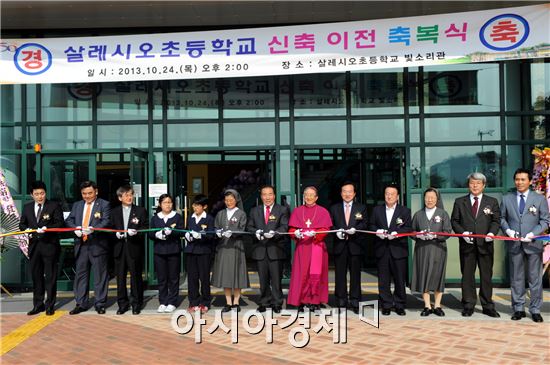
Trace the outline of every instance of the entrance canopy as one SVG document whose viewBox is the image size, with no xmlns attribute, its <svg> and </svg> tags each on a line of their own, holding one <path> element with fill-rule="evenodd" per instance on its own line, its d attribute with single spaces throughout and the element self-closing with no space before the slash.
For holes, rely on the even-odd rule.
<svg viewBox="0 0 550 365">
<path fill-rule="evenodd" d="M 550 55 L 550 4 L 522 7 L 414 17 L 295 26 L 180 33 L 39 39 L 2 39 L 0 45 L 0 83 L 68 83 L 236 77 L 357 71 L 375 69 L 546 57 Z"/>
</svg>

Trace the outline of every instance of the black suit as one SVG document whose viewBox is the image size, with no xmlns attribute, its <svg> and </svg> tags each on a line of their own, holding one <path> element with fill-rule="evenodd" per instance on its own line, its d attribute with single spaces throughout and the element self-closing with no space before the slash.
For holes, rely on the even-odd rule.
<svg viewBox="0 0 550 365">
<path fill-rule="evenodd" d="M 53 309 L 56 301 L 57 280 L 58 262 L 60 250 L 59 235 L 53 232 L 48 232 L 41 234 L 35 233 L 29 234 L 29 252 L 31 272 L 33 283 L 33 300 L 34 308 L 40 307 L 45 304 L 46 309 Z M 20 221 L 20 230 L 35 229 L 46 226 L 48 228 L 60 228 L 64 225 L 62 209 L 57 202 L 46 200 L 43 205 L 40 217 L 37 222 L 35 214 L 35 203 L 34 201 L 25 205 L 23 209 Z M 44 293 L 47 292 L 47 299 L 44 304 Z"/>
<path fill-rule="evenodd" d="M 343 240 L 334 235 L 333 248 L 335 271 L 335 295 L 339 307 L 345 307 L 348 305 L 347 287 L 347 272 L 350 271 L 350 283 L 349 304 L 353 307 L 358 307 L 361 297 L 361 272 L 362 246 L 365 242 L 366 238 L 363 234 L 357 233 L 353 235 L 345 235 Z M 346 224 L 344 203 L 340 202 L 331 206 L 330 213 L 333 224 L 332 229 L 348 229 L 353 227 L 358 230 L 365 230 L 368 228 L 367 209 L 365 205 L 359 203 L 353 202 L 350 210 L 350 215 L 349 224 Z"/>
<path fill-rule="evenodd" d="M 408 240 L 407 237 L 391 239 L 380 239 L 377 235 L 374 242 L 375 244 L 375 254 L 377 258 L 379 293 L 379 298 L 382 308 L 387 309 L 394 307 L 397 309 L 404 309 L 406 304 L 406 293 L 405 289 L 407 274 Z M 386 215 L 386 205 L 375 206 L 370 222 L 370 230 L 375 231 L 379 229 L 383 229 L 390 232 L 405 233 L 412 232 L 411 211 L 407 207 L 397 204 L 389 226 L 388 225 Z M 393 296 L 390 287 L 392 278 L 395 286 Z"/>
<path fill-rule="evenodd" d="M 132 236 L 127 236 L 121 239 L 117 239 L 113 233 L 114 241 L 113 255 L 115 260 L 115 268 L 117 279 L 117 301 L 120 309 L 127 308 L 130 303 L 133 308 L 141 308 L 143 301 L 143 280 L 142 275 L 145 250 L 146 238 L 143 234 L 139 234 Z M 145 208 L 132 204 L 130 208 L 129 217 L 126 228 L 124 224 L 123 209 L 122 205 L 115 207 L 111 213 L 111 227 L 118 230 L 133 229 L 140 230 L 148 228 L 148 216 Z M 130 283 L 131 287 L 129 300 L 126 285 L 127 271 L 130 271 Z"/>
<path fill-rule="evenodd" d="M 287 237 L 284 235 L 275 235 L 269 239 L 255 240 L 252 252 L 252 259 L 257 261 L 261 295 L 260 296 L 260 305 L 266 306 L 281 307 L 283 303 L 283 295 L 281 286 L 283 263 L 287 256 L 286 249 Z M 288 224 L 289 218 L 288 209 L 278 204 L 273 204 L 270 210 L 267 224 L 265 220 L 265 208 L 263 204 L 251 209 L 247 225 L 247 230 L 252 233 L 262 229 L 264 233 L 271 231 L 285 233 L 288 231 Z"/>
<path fill-rule="evenodd" d="M 492 274 L 494 250 L 493 242 L 486 242 L 484 238 L 474 238 L 474 244 L 469 244 L 463 238 L 459 238 L 459 248 L 462 277 L 462 302 L 465 309 L 473 310 L 477 301 L 475 277 L 476 264 L 479 266 L 480 278 L 480 290 L 479 294 L 482 307 L 489 310 L 494 309 L 494 304 L 492 300 Z M 479 204 L 478 212 L 475 218 L 472 212 L 472 204 L 470 198 L 470 194 L 455 200 L 451 218 L 452 227 L 455 233 L 461 234 L 466 231 L 476 234 L 486 234 L 490 232 L 496 235 L 498 233 L 500 221 L 500 210 L 498 202 L 495 198 L 483 194 Z"/>
</svg>

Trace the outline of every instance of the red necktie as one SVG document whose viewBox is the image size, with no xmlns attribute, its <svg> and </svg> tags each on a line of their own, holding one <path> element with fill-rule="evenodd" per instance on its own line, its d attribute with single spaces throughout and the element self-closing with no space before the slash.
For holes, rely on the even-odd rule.
<svg viewBox="0 0 550 365">
<path fill-rule="evenodd" d="M 472 206 L 472 213 L 475 218 L 477 215 L 478 207 L 479 203 L 478 201 L 478 197 L 474 197 L 474 204 Z"/>
<path fill-rule="evenodd" d="M 269 220 L 270 212 L 270 207 L 268 206 L 266 206 L 265 215 L 265 224 L 267 225 Z"/>
</svg>

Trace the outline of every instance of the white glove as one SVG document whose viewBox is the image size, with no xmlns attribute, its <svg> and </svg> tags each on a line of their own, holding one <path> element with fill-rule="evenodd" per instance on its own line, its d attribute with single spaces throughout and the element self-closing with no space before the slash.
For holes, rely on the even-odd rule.
<svg viewBox="0 0 550 365">
<path fill-rule="evenodd" d="M 127 229 L 127 232 L 129 236 L 133 236 L 137 234 L 137 230 L 135 229 Z"/>
<path fill-rule="evenodd" d="M 300 229 L 296 229 L 298 230 L 295 230 L 294 234 L 297 239 L 303 239 L 304 236 Z"/>
<path fill-rule="evenodd" d="M 232 235 L 232 231 L 230 230 L 226 230 L 228 231 L 223 232 L 223 236 L 226 238 L 230 238 Z"/>
<path fill-rule="evenodd" d="M 155 237 L 158 239 L 162 240 L 166 240 L 166 236 L 163 233 L 163 231 L 158 231 L 155 233 Z"/>
<path fill-rule="evenodd" d="M 222 231 L 223 230 L 220 229 L 216 230 L 216 234 L 218 238 L 221 238 L 222 236 Z"/>
<path fill-rule="evenodd" d="M 190 236 L 192 235 L 188 232 L 186 232 L 184 238 L 185 236 L 185 239 L 189 242 L 193 241 L 193 236 Z"/>
<path fill-rule="evenodd" d="M 346 234 L 351 235 L 355 234 L 356 233 L 356 229 L 353 227 L 345 231 Z"/>
<path fill-rule="evenodd" d="M 420 233 L 416 235 L 416 238 L 423 240 L 427 240 L 427 238 L 426 231 L 421 231 Z"/>
<path fill-rule="evenodd" d="M 82 233 L 86 235 L 88 235 L 92 234 L 93 230 L 93 228 L 94 227 L 90 226 L 88 227 L 87 227 L 83 229 L 82 228 Z"/>
<path fill-rule="evenodd" d="M 340 240 L 344 240 L 345 238 L 345 233 L 344 229 L 340 229 L 336 232 L 336 235 Z"/>
<path fill-rule="evenodd" d="M 311 238 L 312 236 L 313 238 L 316 234 L 316 232 L 311 230 L 309 231 L 304 232 L 304 235 Z"/>
<path fill-rule="evenodd" d="M 385 230 L 381 229 L 378 229 L 376 232 L 376 236 L 381 239 L 385 239 L 386 237 L 386 235 Z"/>
<path fill-rule="evenodd" d="M 523 238 L 521 238 L 521 241 L 524 242 L 532 242 L 532 240 L 534 236 L 535 235 L 531 232 L 529 233 Z"/>
<path fill-rule="evenodd" d="M 263 234 L 263 230 L 259 229 L 255 232 L 255 235 L 258 240 L 262 240 L 264 239 Z"/>
<path fill-rule="evenodd" d="M 121 232 L 116 232 L 115 234 L 117 238 L 117 239 L 121 239 L 125 237 L 126 235 L 125 233 Z"/>
<path fill-rule="evenodd" d="M 518 237 L 518 233 L 515 231 L 511 229 L 506 229 L 506 233 L 509 237 L 513 238 L 517 238 Z"/>
<path fill-rule="evenodd" d="M 469 237 L 463 237 L 463 238 L 466 243 L 473 244 L 474 242 L 473 243 L 473 238 Z M 472 234 L 472 233 L 468 231 L 464 231 L 463 234 L 464 235 L 468 235 Z"/>
<path fill-rule="evenodd" d="M 432 233 L 427 233 L 426 235 L 426 239 L 429 240 L 433 240 L 437 238 L 437 235 Z"/>
<path fill-rule="evenodd" d="M 77 237 L 79 238 L 83 237 L 82 236 L 81 226 L 78 226 L 74 232 Z"/>
<path fill-rule="evenodd" d="M 172 229 L 169 227 L 165 227 L 163 230 L 165 236 L 167 236 L 171 234 L 172 233 Z"/>
<path fill-rule="evenodd" d="M 490 232 L 488 233 L 487 234 L 488 237 L 485 238 L 485 241 L 488 242 L 493 242 L 493 238 L 492 237 L 494 237 L 494 234 Z M 490 235 L 491 237 L 489 237 Z"/>
<path fill-rule="evenodd" d="M 195 231 L 191 231 L 191 234 L 194 239 L 201 239 L 201 233 Z"/>
<path fill-rule="evenodd" d="M 275 233 L 273 230 L 269 230 L 271 231 L 264 233 L 264 237 L 268 239 L 274 238 L 272 237 L 276 234 Z"/>
<path fill-rule="evenodd" d="M 36 232 L 39 234 L 45 233 L 45 231 L 47 227 L 46 226 L 42 226 L 44 227 L 38 228 Z"/>
<path fill-rule="evenodd" d="M 394 231 L 390 233 L 387 237 L 388 240 L 392 240 L 398 237 L 396 237 L 397 235 L 397 233 L 398 232 Z"/>
</svg>

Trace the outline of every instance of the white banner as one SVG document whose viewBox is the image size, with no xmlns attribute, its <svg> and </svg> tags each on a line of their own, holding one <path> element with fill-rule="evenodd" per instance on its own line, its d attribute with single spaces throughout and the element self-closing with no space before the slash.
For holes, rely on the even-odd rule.
<svg viewBox="0 0 550 365">
<path fill-rule="evenodd" d="M 540 5 L 472 12 L 389 19 L 311 25 L 201 32 L 39 39 L 4 39 L 0 41 L 0 83 L 64 83 L 237 77 L 355 71 L 374 69 L 545 57 L 550 56 L 550 3 Z"/>
</svg>

